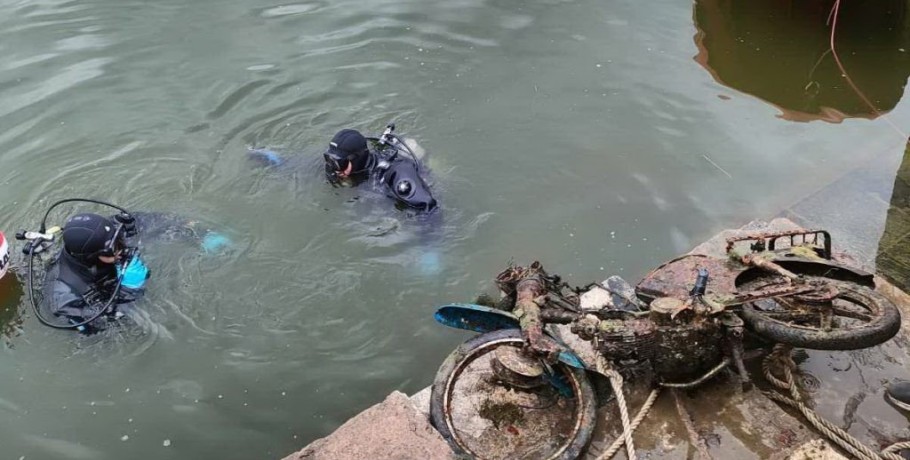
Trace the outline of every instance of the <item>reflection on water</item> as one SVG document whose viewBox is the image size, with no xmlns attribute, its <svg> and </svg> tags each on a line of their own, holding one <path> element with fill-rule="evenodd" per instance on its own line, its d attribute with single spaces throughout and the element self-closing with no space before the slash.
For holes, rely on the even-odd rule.
<svg viewBox="0 0 910 460">
<path fill-rule="evenodd" d="M 16 332 L 22 321 L 22 316 L 19 307 L 23 292 L 23 287 L 17 278 L 16 273 L 10 271 L 4 277 L 0 278 L 0 340 L 6 340 L 11 339 Z"/>
<path fill-rule="evenodd" d="M 910 31 L 907 27 L 907 1 L 903 0 L 841 2 L 836 26 L 835 47 L 842 64 L 855 84 L 862 90 L 874 106 L 870 107 L 849 85 L 830 50 L 832 0 L 817 1 L 779 0 L 748 2 L 729 0 L 696 0 L 694 16 L 697 28 L 696 41 L 699 51 L 696 58 L 720 83 L 764 100 L 780 108 L 783 118 L 800 121 L 819 119 L 836 122 L 848 117 L 873 118 L 894 108 L 902 96 L 910 69 Z"/>
<path fill-rule="evenodd" d="M 884 231 L 878 247 L 878 252 L 876 258 L 876 264 L 879 271 L 896 285 L 906 291 L 910 290 L 910 143 L 908 143 L 902 160 L 894 178 L 894 183 Z"/>
</svg>

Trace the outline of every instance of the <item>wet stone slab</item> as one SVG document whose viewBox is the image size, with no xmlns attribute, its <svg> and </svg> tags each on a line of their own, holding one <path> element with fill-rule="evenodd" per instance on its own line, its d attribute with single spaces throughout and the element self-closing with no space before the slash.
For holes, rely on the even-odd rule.
<svg viewBox="0 0 910 460">
<path fill-rule="evenodd" d="M 393 392 L 383 402 L 368 409 L 349 420 L 329 436 L 315 441 L 300 451 L 285 457 L 284 460 L 368 460 L 381 459 L 448 460 L 454 458 L 446 442 L 430 424 L 425 412 L 421 412 L 407 396 L 399 392 Z"/>
</svg>

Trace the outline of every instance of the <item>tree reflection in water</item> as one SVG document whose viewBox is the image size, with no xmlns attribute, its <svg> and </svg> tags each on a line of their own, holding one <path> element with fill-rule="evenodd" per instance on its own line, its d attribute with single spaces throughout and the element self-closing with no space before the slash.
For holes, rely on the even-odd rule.
<svg viewBox="0 0 910 460">
<path fill-rule="evenodd" d="M 771 103 L 782 111 L 781 118 L 797 121 L 825 120 L 835 123 L 851 117 L 874 118 L 894 108 L 902 96 L 910 70 L 910 33 L 907 26 L 907 0 L 853 0 L 840 3 L 835 40 L 835 46 L 840 60 L 854 82 L 876 107 L 872 109 L 851 87 L 843 76 L 830 51 L 831 15 L 834 0 L 799 1 L 785 0 L 742 1 L 730 0 L 696 0 L 693 14 L 697 31 L 695 39 L 699 52 L 695 59 L 710 72 L 719 83 Z"/>
</svg>

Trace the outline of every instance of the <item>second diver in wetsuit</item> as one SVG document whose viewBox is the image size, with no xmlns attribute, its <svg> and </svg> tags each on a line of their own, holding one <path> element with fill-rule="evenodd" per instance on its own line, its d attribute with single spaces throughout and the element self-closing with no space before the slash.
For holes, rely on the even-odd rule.
<svg viewBox="0 0 910 460">
<path fill-rule="evenodd" d="M 438 204 L 422 175 L 422 166 L 411 145 L 393 133 L 394 125 L 390 124 L 379 138 L 366 137 L 354 129 L 344 129 L 335 134 L 323 156 L 326 179 L 334 186 L 356 186 L 368 180 L 378 187 L 400 207 L 414 210 L 421 213 L 432 211 L 438 209 Z M 270 167 L 284 166 L 288 160 L 275 151 L 265 148 L 250 148 L 249 152 L 252 158 Z"/>
<path fill-rule="evenodd" d="M 358 131 L 351 129 L 343 129 L 334 135 L 324 156 L 326 178 L 334 185 L 357 185 L 368 179 L 372 179 L 385 190 L 387 195 L 401 205 L 421 211 L 433 211 L 438 204 L 420 173 L 420 164 L 408 145 L 393 133 L 394 125 L 389 125 L 384 133 L 378 138 L 366 138 Z M 368 140 L 373 144 L 373 149 L 368 144 Z"/>
</svg>

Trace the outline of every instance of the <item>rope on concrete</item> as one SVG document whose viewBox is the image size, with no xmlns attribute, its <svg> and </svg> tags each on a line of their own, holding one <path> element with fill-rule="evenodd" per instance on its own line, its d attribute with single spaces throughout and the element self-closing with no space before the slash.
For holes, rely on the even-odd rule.
<svg viewBox="0 0 910 460">
<path fill-rule="evenodd" d="M 803 415 L 813 426 L 830 440 L 858 459 L 865 460 L 902 460 L 902 458 L 893 451 L 910 448 L 910 442 L 901 442 L 890 446 L 880 453 L 876 452 L 839 427 L 819 416 L 803 402 L 793 375 L 793 370 L 797 367 L 791 356 L 792 347 L 779 343 L 765 359 L 762 366 L 766 378 L 776 387 L 782 390 L 789 390 L 791 397 L 772 392 L 765 392 L 766 396 L 776 401 L 790 406 L 800 411 Z M 773 368 L 775 364 L 784 376 L 783 381 L 774 375 Z"/>
<path fill-rule="evenodd" d="M 910 449 L 910 441 L 904 441 L 902 442 L 898 442 L 888 447 L 882 451 L 882 455 L 896 455 L 896 453 L 902 450 L 906 450 Z"/>
<path fill-rule="evenodd" d="M 637 458 L 634 447 L 632 436 L 633 431 L 629 417 L 627 405 L 623 392 L 623 378 L 617 371 L 608 365 L 603 357 L 598 356 L 597 361 L 597 367 L 598 371 L 609 378 L 617 403 L 620 413 L 623 429 L 622 437 L 623 437 L 629 460 L 636 460 Z"/>
<path fill-rule="evenodd" d="M 698 450 L 700 458 L 704 460 L 711 460 L 712 458 L 705 444 L 699 436 L 694 426 L 691 415 L 686 408 L 677 389 L 671 390 L 674 397 L 677 410 L 682 421 L 685 427 L 691 444 Z"/>
<path fill-rule="evenodd" d="M 659 394 L 659 389 L 654 389 L 640 409 L 634 420 L 630 423 L 627 404 L 623 392 L 623 378 L 617 371 L 610 366 L 602 356 L 598 356 L 596 360 L 596 367 L 598 372 L 606 376 L 610 379 L 611 384 L 620 412 L 621 419 L 623 427 L 623 432 L 621 437 L 617 438 L 607 451 L 600 455 L 596 460 L 607 460 L 612 458 L 625 443 L 628 459 L 633 460 L 637 459 L 632 436 L 635 431 L 648 412 Z"/>
<path fill-rule="evenodd" d="M 632 422 L 631 427 L 632 431 L 634 432 L 643 420 L 650 410 L 660 393 L 660 388 L 655 388 L 649 395 L 647 399 Z M 605 452 L 598 456 L 596 460 L 609 460 L 620 450 L 625 443 L 625 437 L 619 437 L 614 442 Z"/>
</svg>

